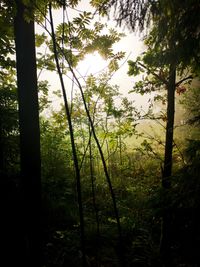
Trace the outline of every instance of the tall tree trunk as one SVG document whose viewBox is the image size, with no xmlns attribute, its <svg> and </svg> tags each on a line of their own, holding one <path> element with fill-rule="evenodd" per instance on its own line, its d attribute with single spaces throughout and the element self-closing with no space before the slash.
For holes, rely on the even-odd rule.
<svg viewBox="0 0 200 267">
<path fill-rule="evenodd" d="M 18 85 L 19 116 L 20 138 L 21 171 L 23 199 L 23 222 L 22 220 L 24 237 L 26 244 L 24 247 L 25 251 L 24 255 L 26 263 L 26 266 L 32 267 L 32 266 L 36 267 L 40 266 L 40 212 L 41 190 L 41 173 L 40 150 L 39 110 L 38 105 L 37 79 L 36 66 L 34 22 L 34 20 L 26 21 L 24 15 L 28 8 L 24 6 L 23 1 L 16 0 L 17 11 L 14 23 L 14 29 L 16 49 L 17 87 Z"/>
<path fill-rule="evenodd" d="M 169 71 L 169 79 L 167 87 L 167 119 L 166 132 L 165 151 L 164 166 L 162 176 L 162 184 L 164 196 L 163 197 L 164 201 L 163 206 L 162 226 L 161 233 L 161 239 L 160 250 L 162 258 L 164 262 L 164 266 L 172 267 L 171 250 L 171 212 L 169 208 L 169 191 L 171 186 L 171 182 L 170 177 L 172 173 L 172 164 L 173 142 L 174 124 L 175 102 L 175 98 L 176 76 L 176 68 L 174 64 L 171 64 Z"/>
<path fill-rule="evenodd" d="M 171 183 L 170 182 L 170 178 L 172 171 L 172 161 L 173 143 L 174 123 L 175 103 L 175 96 L 176 76 L 176 70 L 174 64 L 170 64 L 169 77 L 169 81 L 167 87 L 167 119 L 166 132 L 165 151 L 164 164 L 162 180 L 162 184 L 164 188 L 169 188 Z"/>
<path fill-rule="evenodd" d="M 0 178 L 1 176 L 5 170 L 4 165 L 4 149 L 3 130 L 1 118 L 0 119 Z"/>
</svg>

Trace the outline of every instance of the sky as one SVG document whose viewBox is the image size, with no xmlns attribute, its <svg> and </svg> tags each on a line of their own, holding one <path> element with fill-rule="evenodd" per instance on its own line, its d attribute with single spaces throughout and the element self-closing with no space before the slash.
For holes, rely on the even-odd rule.
<svg viewBox="0 0 200 267">
<path fill-rule="evenodd" d="M 149 97 L 146 97 L 134 94 L 127 94 L 133 88 L 134 82 L 138 80 L 134 77 L 128 76 L 128 65 L 127 60 L 134 60 L 138 56 L 144 51 L 144 46 L 142 40 L 142 36 L 138 33 L 134 33 L 129 31 L 125 27 L 121 28 L 117 27 L 116 23 L 113 19 L 102 18 L 98 16 L 96 19 L 103 23 L 107 23 L 108 27 L 114 28 L 119 30 L 119 32 L 123 32 L 126 36 L 121 39 L 118 43 L 114 45 L 114 52 L 122 51 L 126 52 L 125 57 L 121 62 L 121 66 L 119 70 L 115 73 L 110 81 L 111 84 L 119 86 L 119 91 L 123 96 L 127 96 L 130 100 L 134 100 L 137 107 L 140 108 L 141 105 L 145 109 Z M 103 61 L 99 55 L 90 55 L 78 66 L 78 70 L 83 76 L 90 73 L 94 74 L 107 66 L 107 62 Z M 51 85 L 52 90 L 56 90 L 60 88 L 59 77 L 55 74 L 50 73 L 46 72 L 43 72 L 40 78 L 43 79 L 47 79 Z M 81 10 L 92 11 L 88 1 L 84 0 L 77 6 L 76 10 Z M 53 12 L 54 22 L 56 24 L 62 22 L 62 11 L 57 10 Z M 69 10 L 68 14 L 70 21 L 73 17 L 78 15 L 78 11 L 74 10 Z M 59 105 L 59 100 L 53 95 L 49 95 L 52 101 L 54 106 Z M 40 26 L 36 25 L 36 32 L 40 33 L 44 30 Z M 70 80 L 65 82 L 71 82 Z M 92 66 L 97 66 L 95 68 Z"/>
</svg>

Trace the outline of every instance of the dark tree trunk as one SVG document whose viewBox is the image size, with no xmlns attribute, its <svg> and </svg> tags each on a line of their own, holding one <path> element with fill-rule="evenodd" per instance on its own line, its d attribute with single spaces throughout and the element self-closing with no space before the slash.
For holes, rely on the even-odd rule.
<svg viewBox="0 0 200 267">
<path fill-rule="evenodd" d="M 162 206 L 163 212 L 162 220 L 161 237 L 161 241 L 160 248 L 161 256 L 163 260 L 165 266 L 172 267 L 171 248 L 171 213 L 169 208 L 169 204 L 170 199 L 169 194 L 170 194 L 171 182 L 170 178 L 172 173 L 172 164 L 173 142 L 174 124 L 175 102 L 175 98 L 176 76 L 176 69 L 173 63 L 172 65 L 171 63 L 169 73 L 169 79 L 167 87 L 167 119 L 166 132 L 165 151 L 164 166 L 162 176 L 163 198 L 163 208 Z"/>
<path fill-rule="evenodd" d="M 175 96 L 176 76 L 176 70 L 173 64 L 171 64 L 170 68 L 169 81 L 167 87 L 167 119 L 166 132 L 165 151 L 164 164 L 162 180 L 162 184 L 164 188 L 169 188 L 170 186 L 170 178 L 172 171 L 172 161 L 173 141 L 174 123 L 175 103 Z"/>
<path fill-rule="evenodd" d="M 1 178 L 1 173 L 5 172 L 4 171 L 4 148 L 3 135 L 2 122 L 0 117 L 0 176 Z M 1 109 L 0 111 L 1 113 Z"/>
<path fill-rule="evenodd" d="M 40 211 L 41 189 L 41 181 L 40 144 L 39 117 L 37 83 L 36 63 L 35 46 L 34 21 L 26 21 L 24 18 L 26 8 L 20 0 L 16 0 L 17 11 L 14 23 L 14 29 L 16 49 L 17 84 L 18 88 L 19 114 L 20 140 L 21 170 L 21 177 L 23 197 L 22 228 L 22 237 L 24 241 L 24 249 L 23 253 L 26 266 L 33 267 L 40 266 L 40 244 L 39 240 L 40 236 Z"/>
</svg>

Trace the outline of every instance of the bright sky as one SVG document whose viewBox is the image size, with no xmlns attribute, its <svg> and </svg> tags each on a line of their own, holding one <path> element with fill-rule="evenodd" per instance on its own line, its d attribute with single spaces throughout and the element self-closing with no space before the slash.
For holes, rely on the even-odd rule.
<svg viewBox="0 0 200 267">
<path fill-rule="evenodd" d="M 110 82 L 111 84 L 115 84 L 119 86 L 120 93 L 135 101 L 135 104 L 139 107 L 142 105 L 144 108 L 146 106 L 148 99 L 139 95 L 128 94 L 128 91 L 132 89 L 133 85 L 136 80 L 136 78 L 127 75 L 128 67 L 126 60 L 130 59 L 133 60 L 144 51 L 143 42 L 139 39 L 142 37 L 134 33 L 130 33 L 127 29 L 123 28 L 118 28 L 120 32 L 126 33 L 126 37 L 124 37 L 113 47 L 115 52 L 122 51 L 126 52 L 126 56 L 121 62 L 121 66 L 119 70 L 115 73 Z M 95 55 L 88 55 L 84 61 L 78 67 L 79 72 L 84 76 L 86 74 L 93 73 L 93 74 L 105 68 L 107 64 L 96 52 Z M 54 91 L 60 88 L 59 78 L 55 75 L 44 72 L 41 76 L 42 79 L 47 79 L 51 85 Z M 92 11 L 88 1 L 86 0 L 81 2 L 81 4 L 76 9 L 81 10 Z M 53 14 L 55 23 L 62 23 L 62 11 L 55 10 Z M 110 28 L 116 28 L 116 23 L 112 20 L 103 19 L 98 16 L 97 20 L 99 19 L 103 22 L 107 23 Z M 70 20 L 73 17 L 78 15 L 78 12 L 73 10 L 67 12 Z M 36 25 L 36 32 L 41 32 L 41 28 Z M 53 103 L 55 106 L 57 101 L 54 96 Z"/>
</svg>

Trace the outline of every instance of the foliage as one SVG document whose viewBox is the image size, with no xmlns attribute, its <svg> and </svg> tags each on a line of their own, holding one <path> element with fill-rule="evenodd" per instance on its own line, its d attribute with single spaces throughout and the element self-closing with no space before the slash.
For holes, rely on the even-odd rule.
<svg viewBox="0 0 200 267">
<path fill-rule="evenodd" d="M 115 11 L 114 15 L 119 24 L 125 24 L 134 31 L 139 26 L 140 30 L 147 29 L 149 25 L 153 25 L 153 29 L 151 32 L 151 41 L 157 48 L 162 43 L 167 43 L 173 39 L 175 45 L 173 48 L 169 46 L 163 51 L 169 55 L 167 57 L 177 61 L 181 70 L 185 69 L 189 64 L 193 70 L 198 72 L 199 52 L 199 15 L 198 17 L 199 9 L 199 4 L 198 0 L 182 1 L 183 2 L 177 1 L 143 1 L 109 0 L 102 3 L 98 1 L 91 1 L 92 4 L 97 7 L 102 14 L 108 14 L 112 6 L 114 7 Z M 168 60 L 164 55 L 156 59 L 163 61 Z"/>
<path fill-rule="evenodd" d="M 73 166 L 72 162 L 69 142 L 60 122 L 52 118 L 51 123 L 43 121 L 42 133 L 43 187 L 46 206 L 44 211 L 49 221 L 48 225 L 52 228 L 45 240 L 44 248 L 46 256 L 50 255 L 54 258 L 48 258 L 48 264 L 54 264 L 58 266 L 64 266 L 66 260 L 69 260 L 73 266 L 78 266 L 76 262 L 79 246 L 77 229 L 78 219 L 76 210 L 75 191 L 73 179 Z M 154 180 L 154 177 L 158 176 L 159 168 L 153 160 L 147 163 L 148 156 L 137 153 L 128 154 L 124 152 L 123 168 L 118 164 L 119 158 L 111 156 L 112 164 L 112 175 L 119 205 L 122 225 L 124 234 L 126 236 L 126 249 L 127 257 L 132 261 L 137 260 L 142 261 L 144 265 L 149 259 L 148 253 L 152 252 L 150 236 L 140 228 L 150 227 L 151 221 L 151 214 L 148 204 L 149 199 L 151 199 L 153 191 L 159 184 L 159 180 Z M 116 223 L 111 210 L 111 204 L 108 189 L 102 176 L 102 168 L 98 163 L 98 159 L 94 159 L 94 166 L 96 203 L 98 206 L 98 215 L 100 219 L 100 237 L 98 237 L 95 225 L 94 210 L 91 192 L 90 175 L 88 171 L 88 167 L 89 161 L 85 159 L 85 163 L 82 167 L 83 179 L 83 200 L 86 224 L 87 243 L 87 249 L 88 261 L 104 264 L 107 262 L 113 266 L 118 266 L 118 261 L 115 249 L 116 236 L 114 224 Z M 146 259 L 142 259 L 139 250 L 139 246 L 143 247 L 143 237 L 146 241 Z M 149 170 L 153 163 L 155 167 L 150 175 Z M 93 157 L 97 157 L 94 152 L 95 146 L 93 149 Z M 146 162 L 146 166 L 140 162 Z M 73 254 L 70 256 L 69 251 Z M 125 160 L 126 156 L 129 160 Z"/>
<path fill-rule="evenodd" d="M 6 72 L 8 73 L 2 73 L 0 77 L 0 81 L 1 85 L 0 90 L 0 134 L 1 160 L 1 164 L 0 168 L 1 172 L 4 172 L 8 174 L 16 173 L 19 169 L 19 133 L 17 103 L 17 97 L 15 81 L 14 81 L 12 73 Z"/>
<path fill-rule="evenodd" d="M 184 106 L 186 109 L 187 115 L 186 113 L 186 118 L 190 124 L 196 125 L 199 126 L 200 121 L 200 117 L 198 105 L 199 101 L 200 101 L 199 86 L 198 86 L 194 88 L 189 88 L 188 92 L 185 94 L 183 99 L 181 102 Z"/>
<path fill-rule="evenodd" d="M 152 40 L 156 46 L 158 44 L 161 42 L 168 42 L 168 40 L 173 40 L 174 44 L 173 51 L 170 51 L 170 47 L 166 48 L 166 52 L 170 53 L 172 58 L 173 56 L 175 61 L 179 64 L 180 69 L 183 70 L 190 65 L 194 71 L 198 69 L 197 63 L 199 59 L 199 34 L 198 30 L 199 24 L 198 12 L 199 8 L 199 3 L 195 0 L 179 2 L 169 1 L 163 1 L 157 2 L 157 12 L 154 13 L 154 16 L 157 22 L 155 29 L 158 33 L 157 35 L 153 35 Z M 163 10 L 163 15 L 160 15 L 160 10 Z M 156 29 L 161 29 L 158 32 Z"/>
<path fill-rule="evenodd" d="M 13 22 L 13 18 L 12 13 L 13 15 L 13 9 L 11 5 L 7 6 L 7 4 L 3 1 L 1 1 L 0 10 L 0 36 L 1 34 L 0 43 L 0 47 L 1 53 L 0 57 L 1 67 L 7 69 L 14 67 L 14 62 L 11 56 L 12 55 L 14 54 L 15 50 L 14 51 L 13 32 L 13 28 L 12 24 Z"/>
<path fill-rule="evenodd" d="M 138 26 L 140 30 L 143 30 L 145 26 L 149 24 L 150 20 L 151 14 L 150 12 L 153 8 L 155 4 L 154 1 L 138 1 L 130 0 L 132 1 L 120 0 L 106 0 L 102 2 L 103 1 L 91 0 L 91 4 L 96 7 L 100 14 L 105 16 L 106 15 L 108 16 L 110 11 L 113 6 L 115 11 L 114 14 L 117 22 L 120 26 L 124 24 L 134 31 Z"/>
<path fill-rule="evenodd" d="M 58 53 L 59 58 L 64 58 L 72 67 L 76 67 L 79 61 L 83 60 L 86 54 L 92 53 L 97 50 L 102 57 L 102 58 L 111 60 L 110 67 L 111 65 L 111 69 L 115 63 L 124 57 L 124 53 L 120 52 L 118 54 L 114 54 L 112 48 L 113 45 L 120 40 L 120 38 L 125 35 L 112 29 L 107 30 L 105 25 L 99 22 L 94 22 L 92 27 L 92 14 L 89 12 L 83 12 L 76 17 L 71 21 L 66 21 L 58 25 L 56 29 L 56 39 L 59 46 Z M 46 42 L 52 53 L 52 46 L 51 42 Z"/>
</svg>

